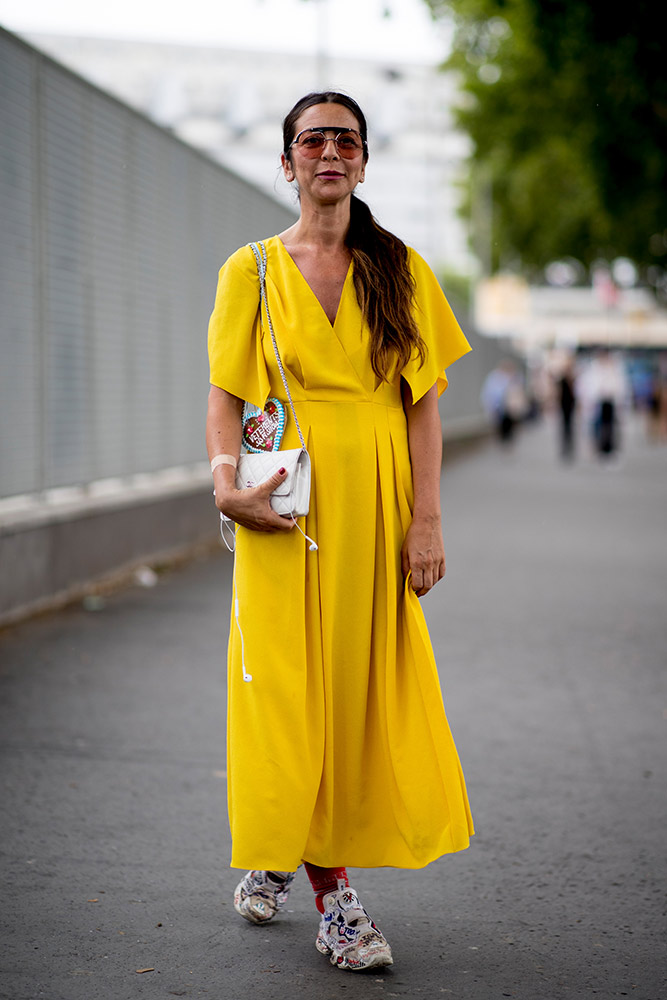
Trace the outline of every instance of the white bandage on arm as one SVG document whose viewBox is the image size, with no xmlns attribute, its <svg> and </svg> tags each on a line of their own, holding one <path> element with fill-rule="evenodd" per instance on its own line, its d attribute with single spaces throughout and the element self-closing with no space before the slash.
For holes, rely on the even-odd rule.
<svg viewBox="0 0 667 1000">
<path fill-rule="evenodd" d="M 212 474 L 215 470 L 215 469 L 224 464 L 229 465 L 236 469 L 237 465 L 237 460 L 234 456 L 227 454 L 217 454 L 211 461 L 210 465 Z"/>
</svg>

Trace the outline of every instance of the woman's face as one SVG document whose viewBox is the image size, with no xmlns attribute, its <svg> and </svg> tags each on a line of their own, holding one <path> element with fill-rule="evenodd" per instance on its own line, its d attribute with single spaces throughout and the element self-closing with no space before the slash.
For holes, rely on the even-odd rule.
<svg viewBox="0 0 667 1000">
<path fill-rule="evenodd" d="M 281 160 L 285 177 L 289 182 L 297 180 L 301 199 L 308 198 L 323 204 L 334 203 L 350 195 L 358 183 L 363 183 L 365 171 L 365 161 L 363 149 L 352 159 L 341 157 L 333 141 L 327 141 L 319 157 L 309 158 L 304 155 L 299 145 L 293 145 L 290 151 L 291 161 L 283 153 Z M 339 104 L 325 103 L 307 108 L 297 120 L 294 137 L 305 129 L 314 128 L 336 129 L 347 128 L 359 131 L 360 126 L 354 114 L 347 108 Z"/>
</svg>

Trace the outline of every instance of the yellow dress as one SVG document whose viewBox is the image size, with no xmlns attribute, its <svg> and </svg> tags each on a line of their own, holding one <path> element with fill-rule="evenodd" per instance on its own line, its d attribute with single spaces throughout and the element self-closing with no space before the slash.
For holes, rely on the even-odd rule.
<svg viewBox="0 0 667 1000">
<path fill-rule="evenodd" d="M 267 294 L 279 349 L 313 469 L 310 514 L 301 525 L 320 547 L 313 553 L 300 532 L 269 534 L 238 528 L 235 565 L 240 632 L 232 610 L 228 656 L 228 798 L 233 847 L 231 867 L 294 871 L 303 859 L 320 866 L 420 868 L 443 854 L 466 848 L 473 830 L 462 771 L 444 710 L 434 656 L 419 600 L 401 575 L 400 550 L 411 519 L 413 492 L 406 420 L 400 396 L 400 379 L 378 385 L 368 357 L 369 334 L 357 301 L 350 266 L 333 326 L 279 238 L 265 240 L 268 255 Z M 269 395 L 284 400 L 288 416 L 282 448 L 300 446 L 269 338 L 259 319 L 259 284 L 252 250 L 244 246 L 222 266 L 209 332 L 210 382 L 262 408 Z M 470 349 L 431 270 L 413 250 L 409 262 L 416 281 L 417 321 L 428 352 L 423 367 L 411 361 L 402 372 L 416 401 L 436 382 L 441 393 L 448 384 L 444 368 Z M 254 680 L 244 683 L 241 661 L 243 637 L 246 668 Z"/>
</svg>

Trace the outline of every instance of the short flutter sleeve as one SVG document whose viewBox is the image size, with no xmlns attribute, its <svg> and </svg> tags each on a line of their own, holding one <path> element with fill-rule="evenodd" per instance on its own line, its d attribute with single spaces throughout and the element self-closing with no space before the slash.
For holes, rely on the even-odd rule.
<svg viewBox="0 0 667 1000">
<path fill-rule="evenodd" d="M 446 369 L 458 359 L 472 350 L 454 315 L 435 275 L 423 258 L 413 250 L 409 248 L 409 263 L 415 282 L 415 305 L 416 319 L 426 351 L 424 363 L 420 366 L 419 357 L 413 357 L 404 368 L 401 373 L 410 386 L 413 402 L 418 401 L 436 382 L 440 396 L 448 384 Z"/>
<path fill-rule="evenodd" d="M 263 351 L 259 310 L 260 292 L 255 260 L 249 247 L 244 247 L 237 251 L 228 259 L 220 270 L 214 308 L 209 322 L 208 335 L 208 347 L 211 384 L 223 389 L 262 408 L 269 394 L 270 384 Z"/>
</svg>

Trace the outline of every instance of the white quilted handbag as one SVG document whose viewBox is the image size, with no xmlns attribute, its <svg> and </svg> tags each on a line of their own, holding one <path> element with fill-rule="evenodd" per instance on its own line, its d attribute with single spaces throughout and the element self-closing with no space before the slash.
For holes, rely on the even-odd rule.
<svg viewBox="0 0 667 1000">
<path fill-rule="evenodd" d="M 270 506 L 280 515 L 294 518 L 307 515 L 309 510 L 310 488 L 310 457 L 305 448 L 258 453 L 250 453 L 240 456 L 236 474 L 236 485 L 238 489 L 260 486 L 282 467 L 286 468 L 287 476 L 271 495 Z"/>
</svg>

